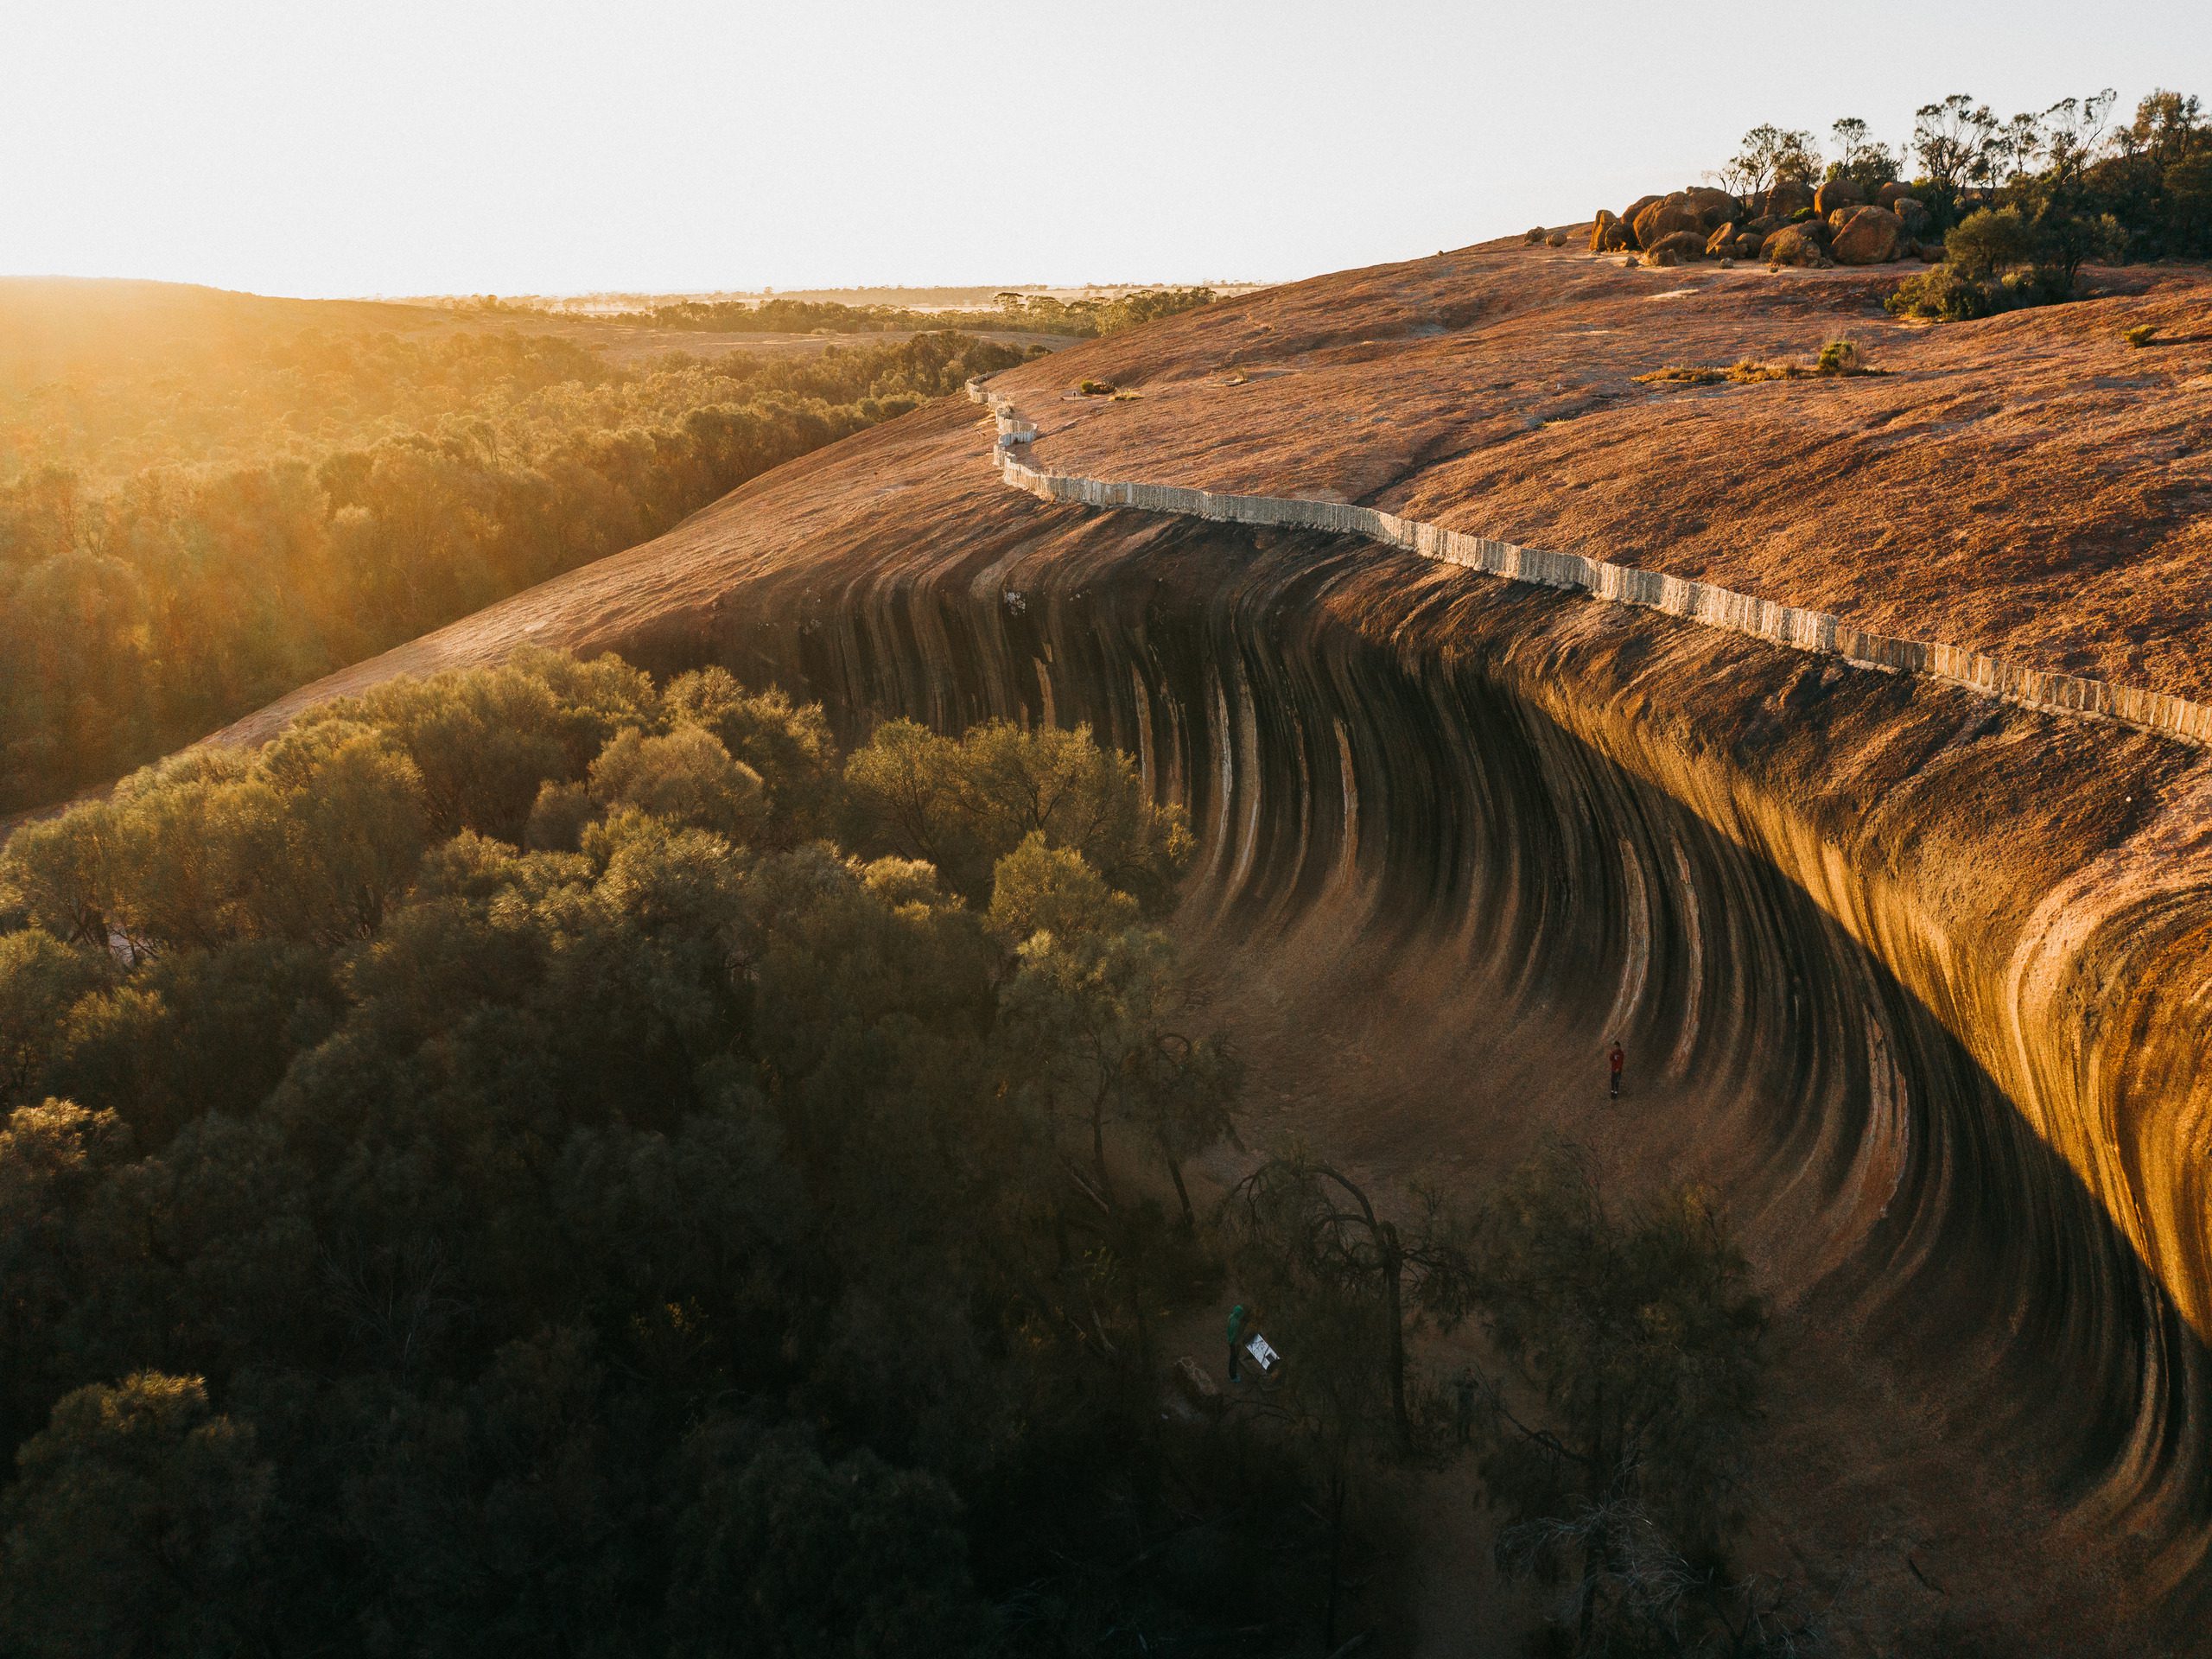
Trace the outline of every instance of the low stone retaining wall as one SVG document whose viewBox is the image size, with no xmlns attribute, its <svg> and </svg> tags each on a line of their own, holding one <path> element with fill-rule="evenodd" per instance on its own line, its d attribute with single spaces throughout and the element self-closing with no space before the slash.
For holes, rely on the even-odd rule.
<svg viewBox="0 0 2212 1659">
<path fill-rule="evenodd" d="M 1391 548 L 1514 581 L 1586 593 L 1881 670 L 1924 675 L 2037 709 L 2108 718 L 2197 744 L 2212 744 L 2212 708 L 2167 695 L 2091 678 L 2025 668 L 1955 645 L 1888 636 L 1861 629 L 1833 614 L 1777 604 L 1716 586 L 1656 572 L 1482 537 L 1354 505 L 1099 480 L 1044 473 L 1025 463 L 1013 450 L 1035 438 L 1036 428 L 978 379 L 967 384 L 970 399 L 994 410 L 999 435 L 993 458 L 1007 484 L 1048 500 L 1182 515 L 1215 522 L 1314 530 L 1357 536 Z"/>
</svg>

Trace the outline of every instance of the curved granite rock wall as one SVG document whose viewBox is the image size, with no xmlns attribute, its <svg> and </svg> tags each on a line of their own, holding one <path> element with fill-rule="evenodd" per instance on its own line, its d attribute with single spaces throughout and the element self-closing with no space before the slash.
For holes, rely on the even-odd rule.
<svg viewBox="0 0 2212 1659">
<path fill-rule="evenodd" d="M 710 626 L 645 643 L 640 656 L 667 665 L 711 657 L 823 700 L 850 734 L 893 713 L 953 727 L 989 714 L 1092 726 L 1140 756 L 1160 792 L 1186 803 L 1204 845 L 1191 922 L 1252 942 L 1325 911 L 1346 951 L 1378 946 L 1439 963 L 1462 1003 L 1502 1022 L 1538 1009 L 1611 1033 L 1697 1088 L 1702 1154 L 1789 1298 L 1951 1370 L 1993 1454 L 2032 1453 L 2075 1503 L 2139 1539 L 2144 1591 L 2195 1608 L 2207 1535 L 2203 1020 L 2211 918 L 2202 755 L 2158 737 L 1996 705 L 1967 692 L 1854 670 L 1621 607 L 1500 584 L 1318 533 L 1195 524 L 1019 502 L 988 536 L 936 563 L 849 557 L 784 569 L 734 590 Z"/>
</svg>

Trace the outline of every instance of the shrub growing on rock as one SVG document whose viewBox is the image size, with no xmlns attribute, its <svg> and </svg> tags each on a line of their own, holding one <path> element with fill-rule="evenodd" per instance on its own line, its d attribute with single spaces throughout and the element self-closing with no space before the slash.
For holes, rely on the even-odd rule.
<svg viewBox="0 0 2212 1659">
<path fill-rule="evenodd" d="M 2075 295 L 2077 263 L 2063 249 L 2056 258 L 2044 223 L 2012 206 L 1975 210 L 1947 234 L 1944 245 L 1948 262 L 1904 283 L 1885 303 L 1894 315 L 1939 321 L 1967 321 L 2008 310 L 2063 302 Z"/>
<path fill-rule="evenodd" d="M 1975 276 L 1946 263 L 1905 281 L 1884 303 L 1892 315 L 1947 321 L 1968 321 L 2006 311 L 2060 302 L 2074 296 L 2075 283 L 2063 272 L 2048 266 L 2035 266 L 2006 273 L 2001 277 Z"/>
<path fill-rule="evenodd" d="M 1949 261 L 1968 276 L 1992 276 L 2029 263 L 2035 257 L 2037 244 L 2033 227 L 2015 207 L 1998 210 L 1984 209 L 1971 213 L 1945 236 L 1945 246 Z"/>
<path fill-rule="evenodd" d="M 1854 342 L 1847 339 L 1839 339 L 1826 342 L 1815 359 L 1815 372 L 1823 376 L 1846 376 L 1863 372 L 1863 357 Z"/>
<path fill-rule="evenodd" d="M 1128 1619 L 1183 1650 L 1290 1652 L 1319 1548 L 1282 1529 L 1313 1491 L 1300 1465 L 1248 1489 L 1235 1425 L 1187 1441 L 1157 1417 L 1157 1322 L 1206 1295 L 1219 1258 L 1164 1211 L 1159 1192 L 1226 1133 L 1239 1070 L 1196 1014 L 1160 914 L 1192 843 L 1131 761 L 1077 732 L 990 724 L 956 739 L 894 721 L 842 766 L 821 715 L 709 670 L 660 687 L 634 669 L 538 654 L 331 703 L 260 751 L 204 751 L 141 774 L 0 847 L 0 1437 L 15 1473 L 0 1492 L 0 1652 L 13 1656 L 741 1653 L 904 1659 L 1099 1648 L 1031 1637 L 1036 1603 L 1082 1630 Z M 1132 1517 L 1160 1550 L 1203 1538 L 1189 1576 L 1124 1588 Z M 562 846 L 531 851 L 518 836 L 556 816 Z M 795 832 L 837 823 L 853 855 Z M 1279 1627 L 1249 1643 L 1250 1597 Z"/>
<path fill-rule="evenodd" d="M 1705 385 L 1722 384 L 1754 384 L 1770 381 L 1878 375 L 1887 372 L 1868 366 L 1855 344 L 1847 339 L 1827 341 L 1813 364 L 1745 359 L 1728 367 L 1678 364 L 1633 377 L 1639 384 Z"/>
<path fill-rule="evenodd" d="M 1966 321 L 1990 315 L 1994 308 L 1987 287 L 1946 263 L 1908 279 L 1885 301 L 1885 308 L 1894 315 L 1936 321 Z"/>
</svg>

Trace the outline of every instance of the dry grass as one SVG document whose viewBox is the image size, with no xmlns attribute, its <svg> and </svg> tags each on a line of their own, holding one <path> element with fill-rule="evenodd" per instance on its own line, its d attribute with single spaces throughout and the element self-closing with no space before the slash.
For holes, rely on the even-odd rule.
<svg viewBox="0 0 2212 1659">
<path fill-rule="evenodd" d="M 1658 385 L 1750 384 L 1768 381 L 1878 376 L 1889 372 L 1866 365 L 1854 345 L 1847 340 L 1828 341 L 1812 365 L 1744 359 L 1727 367 L 1679 364 L 1632 377 L 1637 383 Z"/>
<path fill-rule="evenodd" d="M 1745 384 L 1772 380 L 1823 378 L 1818 370 L 1804 365 L 1744 359 L 1726 367 L 1687 365 L 1670 365 L 1659 370 L 1633 377 L 1639 383 L 1652 384 L 1708 385 L 1724 383 Z"/>
</svg>

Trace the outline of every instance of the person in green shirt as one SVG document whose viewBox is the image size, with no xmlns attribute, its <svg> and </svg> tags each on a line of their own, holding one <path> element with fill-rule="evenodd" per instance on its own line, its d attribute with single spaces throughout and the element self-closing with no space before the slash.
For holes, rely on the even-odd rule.
<svg viewBox="0 0 2212 1659">
<path fill-rule="evenodd" d="M 1229 1351 L 1228 1365 L 1228 1379 L 1233 1383 L 1240 1380 L 1239 1363 L 1239 1343 L 1246 1324 L 1247 1312 L 1245 1305 L 1238 1304 L 1233 1307 L 1229 1316 L 1227 1325 L 1227 1336 Z"/>
</svg>

